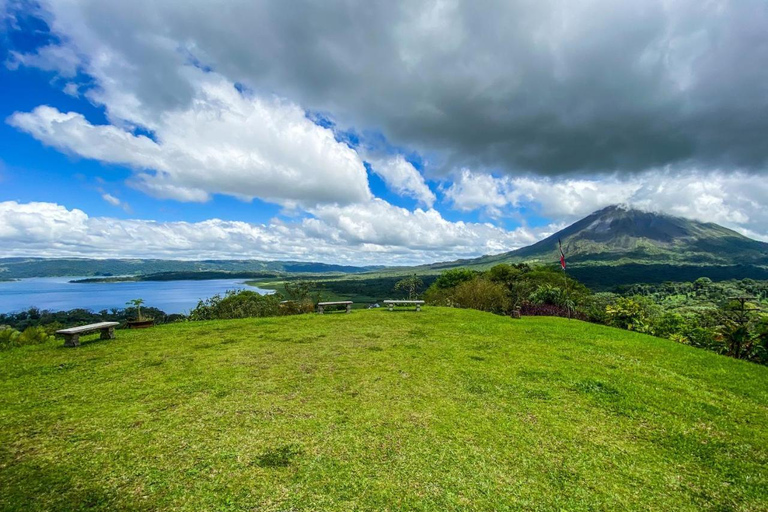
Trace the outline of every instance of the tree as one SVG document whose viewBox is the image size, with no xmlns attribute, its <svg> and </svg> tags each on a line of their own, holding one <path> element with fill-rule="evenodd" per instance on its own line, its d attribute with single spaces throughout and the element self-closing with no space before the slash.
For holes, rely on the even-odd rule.
<svg viewBox="0 0 768 512">
<path fill-rule="evenodd" d="M 284 287 L 287 295 L 289 299 L 294 300 L 298 302 L 302 302 L 309 299 L 312 291 L 318 288 L 318 283 L 314 281 L 303 280 L 299 279 L 299 280 L 285 282 Z"/>
<path fill-rule="evenodd" d="M 415 273 L 411 276 L 403 279 L 397 282 L 394 287 L 394 290 L 399 291 L 401 290 L 407 292 L 408 296 L 408 300 L 412 300 L 416 298 L 420 290 L 423 286 L 423 281 Z"/>
<path fill-rule="evenodd" d="M 440 289 L 445 289 L 452 288 L 463 282 L 471 280 L 478 274 L 478 272 L 464 268 L 458 268 L 456 269 L 452 269 L 442 272 L 435 282 L 435 286 Z"/>
<path fill-rule="evenodd" d="M 143 299 L 139 298 L 138 299 L 134 299 L 127 302 L 126 305 L 135 307 L 137 311 L 137 318 L 138 322 L 143 320 L 141 310 L 141 305 L 145 302 Z"/>
<path fill-rule="evenodd" d="M 730 298 L 721 311 L 723 317 L 720 333 L 727 346 L 727 355 L 737 358 L 750 358 L 755 347 L 759 347 L 762 340 L 761 326 L 762 318 L 758 313 L 759 309 L 753 302 L 756 298 L 747 296 L 739 296 Z"/>
</svg>

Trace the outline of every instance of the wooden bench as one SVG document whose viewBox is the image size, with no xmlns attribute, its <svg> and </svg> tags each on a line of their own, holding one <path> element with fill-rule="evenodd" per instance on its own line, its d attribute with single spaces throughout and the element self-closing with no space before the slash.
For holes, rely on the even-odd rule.
<svg viewBox="0 0 768 512">
<path fill-rule="evenodd" d="M 346 307 L 346 314 L 351 312 L 353 301 L 337 301 L 335 302 L 319 302 L 317 305 L 317 310 L 318 314 L 324 314 L 324 308 L 328 306 L 345 305 Z"/>
<path fill-rule="evenodd" d="M 70 347 L 80 346 L 79 339 L 80 335 L 94 332 L 101 331 L 100 339 L 115 339 L 115 327 L 120 324 L 117 322 L 101 322 L 93 324 L 64 329 L 56 331 L 56 334 L 64 337 L 65 341 L 64 345 Z"/>
<path fill-rule="evenodd" d="M 422 300 L 385 300 L 382 302 L 388 306 L 389 311 L 393 311 L 393 307 L 396 305 L 416 305 L 416 311 L 421 311 L 421 306 L 426 302 Z"/>
</svg>

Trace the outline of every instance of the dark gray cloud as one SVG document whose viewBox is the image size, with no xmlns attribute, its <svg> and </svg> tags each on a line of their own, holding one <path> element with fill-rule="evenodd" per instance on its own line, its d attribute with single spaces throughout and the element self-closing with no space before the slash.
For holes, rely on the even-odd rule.
<svg viewBox="0 0 768 512">
<path fill-rule="evenodd" d="M 768 1 L 649 0 L 576 2 L 565 0 L 414 1 L 230 1 L 84 0 L 44 3 L 44 9 L 53 13 L 53 27 L 93 60 L 101 47 L 120 58 L 99 65 L 112 80 L 125 81 L 147 111 L 173 108 L 191 100 L 191 91 L 179 63 L 193 59 L 261 92 L 274 92 L 310 109 L 331 112 L 342 126 L 382 131 L 392 142 L 436 156 L 443 169 L 464 166 L 513 173 L 527 172 L 554 175 L 583 171 L 637 171 L 668 166 L 683 168 L 765 170 L 768 155 Z"/>
</svg>

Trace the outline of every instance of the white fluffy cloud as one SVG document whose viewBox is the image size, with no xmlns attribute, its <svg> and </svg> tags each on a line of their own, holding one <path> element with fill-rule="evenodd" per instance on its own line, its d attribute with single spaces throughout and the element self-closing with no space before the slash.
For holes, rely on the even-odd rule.
<svg viewBox="0 0 768 512">
<path fill-rule="evenodd" d="M 365 168 L 358 154 L 346 145 L 336 141 L 332 132 L 311 122 L 297 105 L 275 98 L 267 100 L 241 93 L 235 86 L 216 74 L 190 68 L 187 72 L 194 87 L 196 100 L 184 109 L 165 112 L 151 123 L 155 140 L 144 135 L 136 135 L 126 128 L 113 125 L 92 125 L 83 115 L 73 112 L 63 113 L 52 107 L 41 106 L 28 113 L 16 113 L 7 120 L 11 125 L 32 135 L 43 143 L 80 156 L 105 162 L 126 165 L 136 169 L 135 186 L 155 196 L 186 201 L 206 201 L 212 193 L 227 194 L 246 199 L 255 197 L 283 204 L 348 203 L 367 200 L 370 196 Z M 126 117 L 125 122 L 135 121 Z"/>
<path fill-rule="evenodd" d="M 102 193 L 102 199 L 103 199 L 108 203 L 114 206 L 121 206 L 122 203 L 119 198 L 116 197 L 111 194 L 107 193 Z"/>
<path fill-rule="evenodd" d="M 624 204 L 651 211 L 660 211 L 693 219 L 718 223 L 759 239 L 768 240 L 768 211 L 764 203 L 768 193 L 768 183 L 752 175 L 744 173 L 701 172 L 675 173 L 656 171 L 625 177 L 615 176 L 596 178 L 555 179 L 538 177 L 498 178 L 463 170 L 445 194 L 455 207 L 463 210 L 486 209 L 491 213 L 511 212 L 521 208 L 535 209 L 542 215 L 552 218 L 574 220 L 606 206 L 614 204 Z"/>
<path fill-rule="evenodd" d="M 446 191 L 445 196 L 458 210 L 467 211 L 483 208 L 493 215 L 500 214 L 501 208 L 507 205 L 509 201 L 505 194 L 509 182 L 508 178 L 496 178 L 490 175 L 478 173 L 473 173 L 467 169 L 462 169 L 457 179 Z"/>
<path fill-rule="evenodd" d="M 502 252 L 529 244 L 549 233 L 550 229 L 532 230 L 521 228 L 511 232 L 487 224 L 446 221 L 436 210 L 417 210 L 412 212 L 377 199 L 367 205 L 323 206 L 316 210 L 313 218 L 292 222 L 274 220 L 267 224 L 254 224 L 216 219 L 193 223 L 183 222 L 161 222 L 88 216 L 85 212 L 52 203 L 36 203 L 0 202 L 0 240 L 6 256 L 164 257 L 178 259 L 221 258 L 246 258 L 285 259 L 354 264 L 415 264 Z"/>
<path fill-rule="evenodd" d="M 425 205 L 431 207 L 434 203 L 436 199 L 435 195 L 426 184 L 424 178 L 416 168 L 401 155 L 396 155 L 388 158 L 378 159 L 367 159 L 369 162 L 373 171 L 383 179 L 388 187 L 400 195 L 413 197 Z"/>
<path fill-rule="evenodd" d="M 36 67 L 48 71 L 55 71 L 61 76 L 67 78 L 71 78 L 76 75 L 80 63 L 80 59 L 71 47 L 52 44 L 39 48 L 35 53 L 23 53 L 11 51 L 10 56 L 5 65 L 11 69 L 15 69 L 21 66 L 25 66 Z M 2 7 L 0 4 L 0 12 L 2 12 Z"/>
</svg>

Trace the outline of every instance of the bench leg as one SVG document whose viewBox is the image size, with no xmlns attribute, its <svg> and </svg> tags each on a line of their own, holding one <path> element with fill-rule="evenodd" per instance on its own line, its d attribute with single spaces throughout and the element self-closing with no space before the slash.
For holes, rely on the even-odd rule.
<svg viewBox="0 0 768 512">
<path fill-rule="evenodd" d="M 318 306 L 317 309 L 317 313 L 319 314 L 323 314 L 324 310 L 323 306 Z"/>
<path fill-rule="evenodd" d="M 351 313 L 352 308 L 351 305 L 352 304 L 347 304 L 346 307 L 346 312 L 347 314 Z"/>
<path fill-rule="evenodd" d="M 76 347 L 80 345 L 79 340 L 79 335 L 77 334 L 72 334 L 68 335 L 64 335 L 65 341 L 64 346 L 69 347 Z"/>
<path fill-rule="evenodd" d="M 388 306 L 388 310 L 391 311 L 393 311 L 393 304 L 390 303 Z"/>
<path fill-rule="evenodd" d="M 104 340 L 107 339 L 115 339 L 115 332 L 114 327 L 108 327 L 110 328 L 103 329 L 101 330 L 100 339 Z"/>
<path fill-rule="evenodd" d="M 421 311 L 421 306 L 422 305 L 418 304 L 416 306 L 416 311 L 419 312 Z"/>
</svg>

